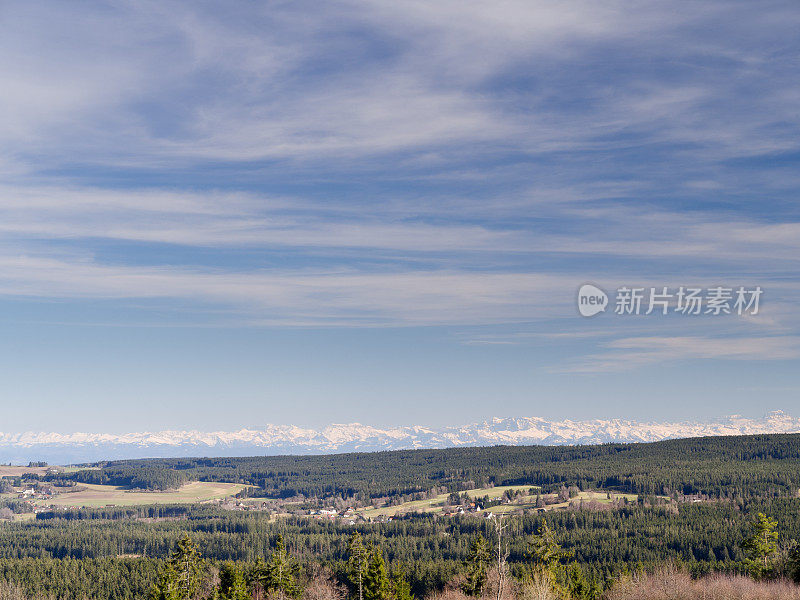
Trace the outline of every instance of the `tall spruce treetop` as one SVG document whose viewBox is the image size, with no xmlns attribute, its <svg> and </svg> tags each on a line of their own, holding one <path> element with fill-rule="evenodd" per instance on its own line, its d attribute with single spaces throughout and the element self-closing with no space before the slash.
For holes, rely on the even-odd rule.
<svg viewBox="0 0 800 600">
<path fill-rule="evenodd" d="M 555 535 L 548 523 L 544 518 L 539 524 L 538 531 L 531 539 L 529 543 L 529 554 L 534 568 L 543 571 L 547 572 L 555 576 L 557 571 L 562 566 L 562 562 L 572 557 L 572 553 L 563 550 L 556 540 Z"/>
<path fill-rule="evenodd" d="M 157 584 L 151 593 L 151 600 L 192 600 L 198 591 L 203 577 L 205 564 L 197 546 L 187 532 L 178 542 L 177 546 L 161 573 Z"/>
<path fill-rule="evenodd" d="M 261 562 L 256 569 L 255 578 L 266 593 L 276 593 L 280 596 L 292 598 L 298 598 L 302 591 L 297 582 L 297 577 L 300 569 L 298 564 L 288 552 L 285 545 L 282 535 L 278 535 L 275 548 L 268 563 Z"/>
<path fill-rule="evenodd" d="M 220 596 L 222 600 L 251 600 L 251 595 L 247 585 L 244 572 L 241 566 L 229 561 L 223 564 L 220 570 L 220 582 L 219 586 Z"/>
<path fill-rule="evenodd" d="M 762 513 L 758 513 L 751 537 L 744 542 L 743 548 L 747 554 L 746 564 L 752 577 L 757 580 L 767 579 L 774 574 L 775 568 L 774 563 L 777 555 L 778 543 L 777 521 Z"/>
<path fill-rule="evenodd" d="M 492 558 L 491 550 L 488 543 L 483 536 L 479 534 L 471 543 L 469 555 L 465 561 L 465 565 L 467 570 L 466 579 L 462 588 L 463 592 L 470 596 L 477 597 L 481 596 L 486 585 L 488 577 L 487 570 Z"/>
<path fill-rule="evenodd" d="M 390 584 L 386 569 L 383 554 L 379 548 L 373 547 L 369 549 L 369 558 L 363 580 L 363 600 L 389 600 L 390 596 Z"/>
<path fill-rule="evenodd" d="M 355 532 L 351 537 L 348 544 L 348 550 L 347 573 L 358 600 L 364 600 L 364 576 L 366 572 L 368 564 L 369 554 L 363 543 L 363 540 L 359 532 Z"/>
</svg>

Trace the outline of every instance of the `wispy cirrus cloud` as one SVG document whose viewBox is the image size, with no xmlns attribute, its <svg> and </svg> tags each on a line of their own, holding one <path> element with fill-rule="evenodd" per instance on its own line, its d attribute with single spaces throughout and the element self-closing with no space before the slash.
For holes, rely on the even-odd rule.
<svg viewBox="0 0 800 600">
<path fill-rule="evenodd" d="M 800 256 L 800 220 L 775 223 L 704 211 L 684 212 L 638 208 L 607 201 L 596 207 L 554 204 L 536 211 L 544 222 L 511 223 L 505 214 L 494 220 L 480 207 L 462 206 L 458 221 L 444 220 L 441 208 L 417 206 L 412 213 L 378 205 L 373 207 L 332 207 L 294 197 L 223 191 L 172 191 L 155 188 L 117 190 L 89 187 L 4 186 L 0 188 L 0 233 L 11 238 L 40 240 L 95 239 L 205 247 L 326 248 L 335 259 L 337 249 L 363 248 L 416 254 L 458 252 L 517 255 L 540 254 L 604 255 L 613 258 L 634 258 L 672 262 L 702 258 L 726 271 L 768 259 L 794 264 Z M 561 231 L 553 231 L 552 222 L 559 221 Z"/>
<path fill-rule="evenodd" d="M 9 297 L 136 299 L 148 298 L 224 308 L 245 321 L 274 325 L 471 325 L 546 321 L 542 334 L 574 335 L 581 322 L 565 324 L 576 284 L 599 276 L 609 283 L 641 281 L 654 285 L 758 281 L 771 290 L 773 311 L 797 298 L 793 280 L 800 251 L 800 215 L 790 200 L 800 187 L 791 157 L 798 149 L 797 9 L 791 2 L 770 2 L 768 10 L 745 3 L 709 2 L 702 4 L 501 2 L 443 2 L 336 2 L 313 7 L 303 2 L 261 7 L 165 2 L 90 3 L 80 17 L 59 2 L 11 3 L 3 7 L 10 27 L 0 39 L 0 67 L 4 74 L 0 159 L 10 177 L 0 191 L 0 292 Z M 737 358 L 736 353 L 711 352 L 712 328 L 696 338 L 674 336 L 666 347 L 650 338 L 651 349 L 606 346 L 636 366 L 661 358 Z M 790 311 L 766 314 L 754 327 L 799 327 Z M 777 344 L 751 335 L 753 349 Z M 484 343 L 505 344 L 509 339 L 483 336 Z"/>
<path fill-rule="evenodd" d="M 89 4 L 84 19 L 57 3 L 11 3 L 5 8 L 10 27 L 1 44 L 5 87 L 3 110 L 15 118 L 5 120 L 3 138 L 19 152 L 50 161 L 152 165 L 170 161 L 324 160 L 343 169 L 341 158 L 372 157 L 424 148 L 456 158 L 453 146 L 478 143 L 468 153 L 471 159 L 500 148 L 532 153 L 613 150 L 644 144 L 676 144 L 673 154 L 693 149 L 718 158 L 775 152 L 797 147 L 792 115 L 799 91 L 787 75 L 795 68 L 786 47 L 774 43 L 798 25 L 791 3 L 773 2 L 770 10 L 721 2 L 687 4 L 684 11 L 651 4 L 581 3 L 507 2 L 488 8 L 477 3 L 440 3 L 436 8 L 416 3 L 330 3 L 311 12 L 305 3 L 265 7 L 229 7 L 220 12 L 213 3 L 188 5 L 176 2 Z"/>
<path fill-rule="evenodd" d="M 420 326 L 518 322 L 553 315 L 563 310 L 563 303 L 550 301 L 555 296 L 569 296 L 568 282 L 560 276 L 530 273 L 501 273 L 481 274 L 443 271 L 423 272 L 361 273 L 350 270 L 312 271 L 235 272 L 220 270 L 159 267 L 107 266 L 79 260 L 68 261 L 41 256 L 0 256 L 0 294 L 7 296 L 76 300 L 133 300 L 144 299 L 187 302 L 199 308 L 205 306 L 208 311 L 224 309 L 241 325 L 246 323 L 279 326 Z"/>
<path fill-rule="evenodd" d="M 700 336 L 670 337 L 661 337 L 651 336 L 616 339 L 603 344 L 603 352 L 588 356 L 575 364 L 557 368 L 559 372 L 576 373 L 600 373 L 631 370 L 644 366 L 657 364 L 662 365 L 677 361 L 691 361 L 713 359 L 758 361 L 787 360 L 800 358 L 800 337 L 795 335 L 707 337 Z"/>
</svg>

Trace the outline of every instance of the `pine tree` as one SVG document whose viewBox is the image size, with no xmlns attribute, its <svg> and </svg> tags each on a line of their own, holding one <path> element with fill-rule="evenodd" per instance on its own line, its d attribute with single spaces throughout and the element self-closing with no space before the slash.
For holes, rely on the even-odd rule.
<svg viewBox="0 0 800 600">
<path fill-rule="evenodd" d="M 363 600 L 389 600 L 390 594 L 390 587 L 384 560 L 383 555 L 379 548 L 371 548 L 369 551 L 369 558 L 363 581 Z"/>
<path fill-rule="evenodd" d="M 241 567 L 231 562 L 226 562 L 222 567 L 220 571 L 220 584 L 219 588 L 222 600 L 250 600 L 251 596 L 249 592 L 244 573 Z"/>
<path fill-rule="evenodd" d="M 537 532 L 532 538 L 529 543 L 529 554 L 534 568 L 543 572 L 549 573 L 555 581 L 563 561 L 572 557 L 572 553 L 564 551 L 556 541 L 554 533 L 550 528 L 547 521 L 543 519 L 540 523 Z"/>
<path fill-rule="evenodd" d="M 393 574 L 390 586 L 390 593 L 392 600 L 415 600 L 415 599 L 411 592 L 411 586 L 405 578 L 402 573 L 397 572 Z"/>
<path fill-rule="evenodd" d="M 282 536 L 278 535 L 276 546 L 268 563 L 260 562 L 255 569 L 255 579 L 266 593 L 274 592 L 283 597 L 298 598 L 302 591 L 296 580 L 300 567 L 287 551 Z"/>
<path fill-rule="evenodd" d="M 367 550 L 364 546 L 360 533 L 356 532 L 349 539 L 348 550 L 347 573 L 352 584 L 358 595 L 358 600 L 363 600 L 364 576 L 367 569 L 369 556 Z"/>
<path fill-rule="evenodd" d="M 203 574 L 204 562 L 197 546 L 187 533 L 178 542 L 175 550 L 159 576 L 159 581 L 151 593 L 151 600 L 191 600 L 199 589 Z"/>
<path fill-rule="evenodd" d="M 463 592 L 467 595 L 477 597 L 481 596 L 487 582 L 487 570 L 492 558 L 491 551 L 487 542 L 483 536 L 479 534 L 477 538 L 471 543 L 469 556 L 464 563 L 467 569 L 466 580 L 462 588 Z"/>
<path fill-rule="evenodd" d="M 563 550 L 556 540 L 553 532 L 549 526 L 547 520 L 543 519 L 539 524 L 537 532 L 529 542 L 529 554 L 534 572 L 540 576 L 544 576 L 550 583 L 553 592 L 561 597 L 569 592 L 561 586 L 559 582 L 563 582 L 566 577 L 563 561 L 572 558 L 573 554 Z"/>
<path fill-rule="evenodd" d="M 752 536 L 742 545 L 747 555 L 745 563 L 752 577 L 756 580 L 762 580 L 771 576 L 774 572 L 774 561 L 777 551 L 778 534 L 776 530 L 778 522 L 762 513 L 758 513 Z"/>
</svg>

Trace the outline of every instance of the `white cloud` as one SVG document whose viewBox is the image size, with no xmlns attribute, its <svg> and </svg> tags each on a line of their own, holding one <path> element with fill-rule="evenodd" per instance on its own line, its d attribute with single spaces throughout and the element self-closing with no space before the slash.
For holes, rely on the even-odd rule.
<svg viewBox="0 0 800 600">
<path fill-rule="evenodd" d="M 702 260 L 720 265 L 722 271 L 744 270 L 769 258 L 779 270 L 778 259 L 789 265 L 800 259 L 800 222 L 764 223 L 708 212 L 657 211 L 606 203 L 603 208 L 591 208 L 573 203 L 528 207 L 527 213 L 562 222 L 567 232 L 555 232 L 543 227 L 510 225 L 504 215 L 495 225 L 483 206 L 417 207 L 397 211 L 393 205 L 358 208 L 346 205 L 328 206 L 288 197 L 273 197 L 250 193 L 206 191 L 187 192 L 152 189 L 115 190 L 85 187 L 6 186 L 0 187 L 0 234 L 11 240 L 103 239 L 209 247 L 252 247 L 301 249 L 327 248 L 331 259 L 350 248 L 365 248 L 397 252 L 401 256 L 443 252 L 523 255 L 528 254 L 605 255 L 618 258 L 661 259 L 676 268 L 683 261 Z M 457 215 L 460 222 L 443 221 L 442 217 Z"/>
<path fill-rule="evenodd" d="M 675 210 L 646 201 L 652 190 L 668 194 L 739 191 L 740 181 L 719 172 L 725 159 L 797 148 L 795 65 L 783 50 L 793 38 L 798 13 L 789 2 L 766 12 L 752 5 L 717 2 L 661 7 L 652 3 L 447 2 L 353 2 L 236 7 L 166 2 L 132 2 L 88 6 L 82 15 L 61 3 L 12 3 L 5 9 L 14 28 L 0 38 L 0 64 L 6 85 L 1 103 L 0 162 L 17 176 L 0 189 L 0 230 L 6 249 L 0 260 L 0 293 L 58 298 L 153 298 L 222 305 L 264 324 L 448 324 L 500 323 L 571 314 L 574 286 L 595 275 L 619 283 L 682 284 L 724 277 L 735 283 L 762 283 L 784 303 L 797 295 L 792 279 L 800 253 L 800 224 L 792 214 L 772 215 L 750 210 Z M 201 179 L 208 161 L 246 164 L 244 171 L 223 172 L 216 180 L 235 186 L 243 173 L 268 189 L 275 174 L 323 189 L 330 172 L 353 184 L 349 172 L 374 169 L 380 182 L 473 182 L 477 191 L 387 192 L 353 203 L 345 191 L 335 196 L 203 191 Z M 214 266 L 112 264 L 92 243 L 104 241 L 324 255 L 336 270 L 310 260 L 295 268 L 264 270 Z M 167 181 L 175 188 L 109 189 L 82 183 L 107 167 L 143 167 L 142 186 Z M 646 362 L 680 353 L 700 357 L 711 342 L 682 347 L 675 337 L 668 348 L 653 341 L 650 349 L 609 346 L 606 350 Z M 752 189 L 792 189 L 797 179 L 760 176 L 743 182 Z M 507 193 L 506 179 L 524 183 L 527 194 Z M 270 159 L 253 175 L 247 162 Z M 795 320 L 786 311 L 780 326 L 791 329 Z M 376 258 L 392 266 L 363 265 Z M 525 158 L 508 165 L 504 155 Z"/>
<path fill-rule="evenodd" d="M 372 274 L 343 271 L 238 272 L 155 267 L 107 266 L 84 261 L 35 256 L 0 256 L 0 293 L 7 296 L 40 297 L 59 299 L 150 299 L 189 302 L 195 307 L 226 308 L 242 322 L 278 325 L 417 326 L 509 322 L 540 318 L 560 312 L 566 304 L 553 299 L 570 296 L 569 282 L 560 276 L 530 273 L 397 272 Z"/>
<path fill-rule="evenodd" d="M 730 337 L 703 337 L 699 336 L 667 337 L 648 336 L 616 339 L 602 345 L 606 350 L 601 353 L 591 355 L 579 363 L 557 370 L 561 372 L 592 373 L 622 371 L 655 364 L 664 364 L 677 361 L 692 361 L 713 359 L 736 360 L 788 360 L 800 357 L 800 337 L 791 335 L 763 337 L 744 336 Z"/>
<path fill-rule="evenodd" d="M 766 12 L 752 5 L 717 2 L 686 5 L 685 11 L 650 3 L 446 2 L 435 3 L 346 2 L 317 5 L 286 3 L 266 7 L 150 2 L 86 5 L 80 14 L 59 2 L 9 3 L 5 9 L 10 26 L 0 42 L 0 67 L 4 71 L 3 126 L 0 130 L 0 149 L 56 165 L 77 161 L 104 164 L 164 165 L 165 161 L 288 159 L 334 162 L 407 150 L 440 149 L 447 155 L 458 149 L 480 157 L 487 143 L 533 154 L 655 144 L 699 145 L 709 160 L 796 148 L 797 129 L 791 126 L 800 89 L 791 82 L 792 62 L 769 52 L 773 42 L 794 31 L 798 18 L 790 2 Z M 641 70 L 638 57 L 647 57 L 664 70 L 700 57 L 725 67 L 698 71 L 686 68 L 675 78 Z M 632 71 L 601 72 L 606 52 L 619 61 L 627 55 Z M 525 90 L 504 89 L 503 78 L 529 72 L 532 81 Z"/>
</svg>

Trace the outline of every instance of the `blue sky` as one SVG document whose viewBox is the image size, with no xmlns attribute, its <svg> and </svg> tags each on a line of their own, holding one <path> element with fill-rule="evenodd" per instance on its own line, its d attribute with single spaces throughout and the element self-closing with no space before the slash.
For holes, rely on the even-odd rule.
<svg viewBox="0 0 800 600">
<path fill-rule="evenodd" d="M 171 2 L 7 2 L 0 10 L 0 173 L 0 393 L 6 406 L 1 431 L 123 431 L 173 428 L 226 429 L 273 423 L 459 424 L 500 415 L 563 418 L 705 419 L 733 413 L 757 416 L 778 408 L 797 415 L 799 362 L 800 170 L 800 10 L 796 2 L 376 2 L 175 3 Z M 756 316 L 578 316 L 576 289 L 589 280 L 602 286 L 762 286 L 762 307 Z"/>
</svg>

